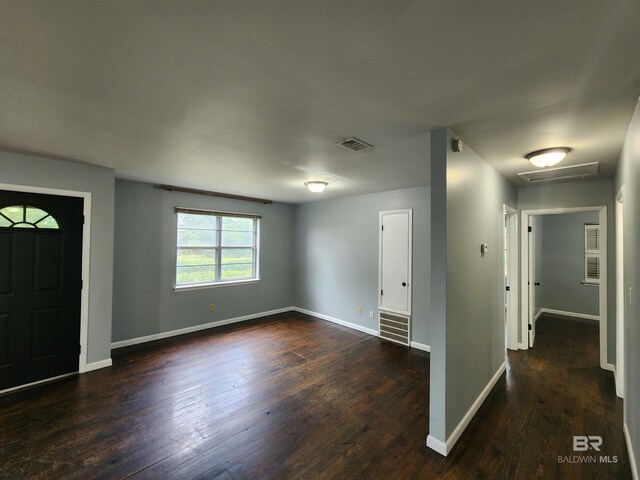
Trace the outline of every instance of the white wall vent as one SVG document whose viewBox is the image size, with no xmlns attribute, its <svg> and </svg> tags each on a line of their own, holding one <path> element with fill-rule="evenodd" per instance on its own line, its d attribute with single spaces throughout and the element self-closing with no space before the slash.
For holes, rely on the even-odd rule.
<svg viewBox="0 0 640 480">
<path fill-rule="evenodd" d="M 523 180 L 530 183 L 566 179 L 584 178 L 594 176 L 598 174 L 599 166 L 599 162 L 548 169 L 519 173 L 518 174 Z"/>
<path fill-rule="evenodd" d="M 354 137 L 340 141 L 339 144 L 353 151 L 360 151 L 368 149 L 373 148 L 373 146 Z"/>
<path fill-rule="evenodd" d="M 380 310 L 379 313 L 379 337 L 386 340 L 408 346 L 410 343 L 410 325 L 411 317 L 387 312 Z"/>
</svg>

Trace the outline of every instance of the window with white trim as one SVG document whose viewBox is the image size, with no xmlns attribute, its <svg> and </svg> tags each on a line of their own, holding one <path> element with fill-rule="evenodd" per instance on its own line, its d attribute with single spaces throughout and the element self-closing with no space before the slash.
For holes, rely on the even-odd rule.
<svg viewBox="0 0 640 480">
<path fill-rule="evenodd" d="M 253 215 L 182 208 L 176 208 L 177 224 L 176 287 L 222 284 L 226 283 L 258 280 L 259 232 L 260 216 Z"/>
<path fill-rule="evenodd" d="M 584 229 L 584 283 L 595 284 L 600 284 L 600 267 L 601 263 L 600 240 L 600 226 L 596 224 L 585 224 Z"/>
</svg>

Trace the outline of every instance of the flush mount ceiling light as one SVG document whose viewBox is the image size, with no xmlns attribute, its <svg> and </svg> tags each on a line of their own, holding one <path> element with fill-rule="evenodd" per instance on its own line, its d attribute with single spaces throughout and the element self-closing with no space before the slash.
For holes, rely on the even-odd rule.
<svg viewBox="0 0 640 480">
<path fill-rule="evenodd" d="M 568 147 L 556 147 L 554 148 L 549 148 L 536 151 L 530 153 L 525 156 L 535 167 L 545 168 L 555 165 L 564 159 L 567 154 L 572 150 Z"/>
<path fill-rule="evenodd" d="M 304 183 L 311 192 L 318 193 L 323 192 L 328 184 L 327 182 L 321 181 L 309 181 Z"/>
</svg>

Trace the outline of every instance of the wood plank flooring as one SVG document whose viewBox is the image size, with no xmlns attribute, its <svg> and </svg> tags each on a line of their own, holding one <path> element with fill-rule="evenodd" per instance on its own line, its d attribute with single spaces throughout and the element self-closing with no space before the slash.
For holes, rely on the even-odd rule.
<svg viewBox="0 0 640 480">
<path fill-rule="evenodd" d="M 548 315 L 538 321 L 538 343 L 532 352 L 509 352 L 508 369 L 447 459 L 424 447 L 428 426 L 429 354 L 384 342 L 371 336 L 292 311 L 254 321 L 113 351 L 113 367 L 10 394 L 0 396 L 0 477 L 5 478 L 195 479 L 344 478 L 355 479 L 468 478 L 631 478 L 621 430 L 622 402 L 616 398 L 612 375 L 598 368 L 597 325 Z M 558 464 L 558 455 L 572 456 L 571 435 L 602 435 L 603 454 L 619 456 L 616 464 Z"/>
</svg>

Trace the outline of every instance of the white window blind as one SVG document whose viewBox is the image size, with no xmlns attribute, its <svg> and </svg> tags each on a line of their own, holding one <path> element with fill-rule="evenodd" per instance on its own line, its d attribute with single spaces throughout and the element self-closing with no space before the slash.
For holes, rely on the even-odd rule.
<svg viewBox="0 0 640 480">
<path fill-rule="evenodd" d="M 600 282 L 600 267 L 601 263 L 600 240 L 600 226 L 592 224 L 585 224 L 584 229 L 584 283 L 599 284 Z"/>
</svg>

